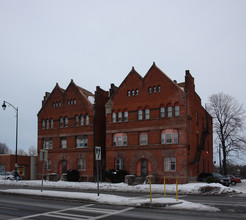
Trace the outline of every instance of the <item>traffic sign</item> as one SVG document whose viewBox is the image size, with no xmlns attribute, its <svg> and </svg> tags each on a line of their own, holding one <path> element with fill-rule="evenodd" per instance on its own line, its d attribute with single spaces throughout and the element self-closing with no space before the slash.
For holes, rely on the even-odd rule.
<svg viewBox="0 0 246 220">
<path fill-rule="evenodd" d="M 95 148 L 95 152 L 96 160 L 101 160 L 101 147 L 100 146 L 96 146 Z"/>
</svg>

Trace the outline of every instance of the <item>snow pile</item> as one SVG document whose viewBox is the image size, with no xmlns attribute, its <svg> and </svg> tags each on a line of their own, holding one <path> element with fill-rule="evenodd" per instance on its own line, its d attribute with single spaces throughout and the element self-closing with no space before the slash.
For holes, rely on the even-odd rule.
<svg viewBox="0 0 246 220">
<path fill-rule="evenodd" d="M 195 210 L 198 211 L 212 211 L 214 212 L 221 211 L 217 208 L 206 205 L 203 205 L 199 203 L 193 203 L 182 200 L 178 200 L 170 198 L 158 198 L 152 199 L 151 203 L 149 199 L 144 199 L 132 197 L 125 197 L 113 195 L 103 194 L 99 195 L 90 193 L 67 192 L 55 191 L 45 191 L 41 192 L 40 190 L 15 189 L 9 189 L 7 190 L 0 190 L 1 192 L 10 193 L 16 193 L 28 195 L 34 195 L 44 197 L 56 197 L 61 198 L 78 199 L 101 203 L 104 204 L 119 205 L 136 206 L 134 207 L 143 206 L 147 206 L 145 205 L 152 206 L 165 207 L 169 209 Z"/>
<path fill-rule="evenodd" d="M 227 194 L 236 193 L 234 194 L 242 193 L 246 193 L 245 188 L 246 181 L 244 182 L 242 181 L 241 185 L 245 187 L 237 188 L 239 184 L 236 186 L 230 187 L 226 187 L 220 184 L 216 183 L 194 183 L 182 184 L 178 185 L 178 194 L 193 194 L 197 195 L 201 194 L 212 195 Z M 99 184 L 100 190 L 107 191 L 114 191 L 144 193 L 149 193 L 149 184 L 143 184 L 134 186 L 130 186 L 125 183 L 110 183 L 104 182 Z M 66 189 L 90 190 L 97 190 L 97 183 L 87 182 L 77 182 L 57 181 L 59 182 L 44 181 L 43 184 L 44 187 Z M 17 181 L 0 180 L 0 184 L 7 185 L 5 184 L 12 185 L 16 185 L 26 187 L 41 187 L 41 180 L 29 181 L 21 181 L 15 182 Z M 164 193 L 164 184 L 151 184 L 152 193 Z M 176 184 L 166 184 L 166 194 L 176 194 Z"/>
</svg>

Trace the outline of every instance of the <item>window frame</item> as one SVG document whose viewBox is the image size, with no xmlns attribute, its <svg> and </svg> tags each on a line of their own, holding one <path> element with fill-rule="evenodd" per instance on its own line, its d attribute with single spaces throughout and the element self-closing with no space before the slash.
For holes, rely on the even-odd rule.
<svg viewBox="0 0 246 220">
<path fill-rule="evenodd" d="M 179 105 L 175 105 L 174 110 L 174 116 L 176 117 L 180 116 L 180 106 Z"/>
<path fill-rule="evenodd" d="M 125 170 L 125 158 L 122 158 L 118 157 L 120 158 L 115 158 L 115 170 Z"/>
<path fill-rule="evenodd" d="M 60 140 L 60 148 L 62 149 L 66 149 L 67 147 L 67 138 L 66 137 L 62 137 Z"/>
<path fill-rule="evenodd" d="M 162 106 L 160 108 L 160 118 L 165 118 L 165 108 L 166 107 Z"/>
<path fill-rule="evenodd" d="M 148 145 L 148 133 L 140 133 L 139 138 L 139 145 L 143 146 L 144 145 Z"/>
<path fill-rule="evenodd" d="M 78 170 L 79 171 L 86 171 L 86 159 L 84 158 L 78 158 L 77 162 Z"/>
<path fill-rule="evenodd" d="M 145 118 L 146 120 L 150 119 L 150 110 L 151 109 L 147 108 L 145 110 Z"/>
<path fill-rule="evenodd" d="M 113 136 L 113 146 L 119 147 L 122 146 L 127 146 L 128 142 L 127 144 L 127 133 L 115 133 Z"/>
<path fill-rule="evenodd" d="M 84 136 L 76 136 L 76 141 L 75 139 L 76 143 L 76 148 L 87 148 L 88 146 L 88 136 L 86 135 L 82 135 Z"/>
<path fill-rule="evenodd" d="M 124 111 L 124 120 L 125 122 L 128 121 L 128 111 Z"/>
<path fill-rule="evenodd" d="M 176 161 L 176 157 L 174 156 L 167 156 L 169 157 L 164 157 L 164 172 L 176 172 L 176 165 L 177 167 Z"/>
<path fill-rule="evenodd" d="M 143 110 L 142 109 L 138 109 L 138 120 L 143 120 Z"/>
</svg>

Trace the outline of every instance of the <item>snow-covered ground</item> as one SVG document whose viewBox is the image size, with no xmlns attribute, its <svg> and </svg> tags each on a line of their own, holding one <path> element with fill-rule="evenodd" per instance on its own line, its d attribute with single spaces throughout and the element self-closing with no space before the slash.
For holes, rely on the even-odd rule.
<svg viewBox="0 0 246 220">
<path fill-rule="evenodd" d="M 42 193 L 41 190 L 21 189 L 16 189 L 0 190 L 0 192 L 44 196 L 58 197 L 63 198 L 80 199 L 107 204 L 120 205 L 139 206 L 144 205 L 165 206 L 169 209 L 182 209 L 186 210 L 209 211 L 219 211 L 219 209 L 217 208 L 197 203 L 193 203 L 180 199 L 176 200 L 176 184 L 166 184 L 166 194 L 169 198 L 152 198 L 152 202 L 150 202 L 150 198 L 138 197 L 127 197 L 105 194 L 100 193 L 99 197 L 96 193 L 68 192 L 60 190 L 60 191 L 45 190 L 45 187 L 65 189 L 80 189 L 97 190 L 97 184 L 89 182 L 68 182 L 62 181 L 54 182 L 44 181 L 43 183 L 44 189 Z M 211 183 L 213 184 L 201 183 L 193 183 L 178 185 L 178 195 L 187 194 L 204 194 L 208 195 L 231 194 L 235 194 L 246 195 L 246 179 L 241 183 L 231 187 L 225 187 L 219 184 Z M 134 192 L 141 192 L 144 194 L 149 195 L 150 188 L 148 184 L 145 184 L 133 186 L 129 186 L 124 183 L 112 184 L 114 183 L 99 183 L 100 190 L 109 191 Z M 18 181 L 0 180 L 0 185 L 16 185 L 25 187 L 32 186 L 41 187 L 41 180 L 31 181 Z M 151 187 L 152 194 L 157 193 L 164 194 L 164 185 L 160 184 L 152 184 Z"/>
</svg>

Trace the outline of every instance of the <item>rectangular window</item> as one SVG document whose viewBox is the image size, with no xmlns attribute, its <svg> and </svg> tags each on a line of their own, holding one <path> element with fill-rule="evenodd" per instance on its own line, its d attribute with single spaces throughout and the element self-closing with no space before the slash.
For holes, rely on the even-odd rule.
<svg viewBox="0 0 246 220">
<path fill-rule="evenodd" d="M 42 120 L 42 127 L 44 130 L 45 126 L 45 120 Z"/>
<path fill-rule="evenodd" d="M 125 170 L 125 159 L 123 158 L 116 158 L 115 163 L 115 169 L 118 170 Z"/>
<path fill-rule="evenodd" d="M 61 148 L 67 148 L 67 142 L 66 138 L 61 138 Z"/>
<path fill-rule="evenodd" d="M 51 117 L 50 124 L 50 128 L 53 128 L 53 119 Z"/>
<path fill-rule="evenodd" d="M 47 160 L 47 162 L 45 159 L 44 164 L 46 170 L 51 170 L 51 160 Z"/>
<path fill-rule="evenodd" d="M 172 107 L 170 106 L 168 107 L 167 108 L 167 115 L 168 117 L 172 117 Z"/>
<path fill-rule="evenodd" d="M 140 134 L 140 145 L 147 145 L 148 143 L 148 136 L 145 132 L 145 134 Z"/>
<path fill-rule="evenodd" d="M 85 117 L 85 125 L 89 125 L 89 116 L 87 114 Z"/>
<path fill-rule="evenodd" d="M 60 121 L 60 127 L 63 127 L 63 118 L 61 116 Z"/>
<path fill-rule="evenodd" d="M 67 118 L 66 116 L 64 122 L 65 120 L 64 125 L 66 128 L 68 125 L 68 116 Z"/>
<path fill-rule="evenodd" d="M 128 112 L 124 112 L 124 121 L 128 121 Z"/>
<path fill-rule="evenodd" d="M 160 110 L 160 118 L 164 118 L 165 116 L 165 107 L 161 107 Z"/>
<path fill-rule="evenodd" d="M 83 126 L 84 124 L 84 116 L 82 115 L 80 115 L 80 125 Z"/>
<path fill-rule="evenodd" d="M 113 146 L 127 146 L 127 137 L 126 133 L 116 133 L 115 135 L 114 133 L 113 142 Z"/>
<path fill-rule="evenodd" d="M 138 120 L 142 120 L 143 118 L 143 111 L 142 110 L 138 110 Z"/>
<path fill-rule="evenodd" d="M 175 116 L 179 116 L 180 114 L 180 107 L 179 106 L 175 106 Z"/>
<path fill-rule="evenodd" d="M 165 144 L 165 133 L 162 133 L 161 136 L 161 144 Z"/>
<path fill-rule="evenodd" d="M 122 136 L 117 136 L 116 139 L 116 146 L 122 146 Z"/>
<path fill-rule="evenodd" d="M 79 116 L 77 114 L 75 117 L 75 126 L 78 126 L 79 122 Z"/>
<path fill-rule="evenodd" d="M 88 147 L 88 137 L 86 136 L 79 136 L 77 137 L 76 138 L 76 148 L 84 148 Z"/>
<path fill-rule="evenodd" d="M 53 145 L 52 139 L 43 139 L 43 149 L 52 149 Z"/>
<path fill-rule="evenodd" d="M 81 171 L 86 171 L 86 159 L 83 158 L 81 159 L 82 158 L 78 159 L 78 170 Z"/>
<path fill-rule="evenodd" d="M 150 110 L 149 109 L 145 109 L 145 119 L 150 119 Z"/>
<path fill-rule="evenodd" d="M 176 171 L 176 158 L 174 157 L 170 157 L 170 162 L 171 160 L 170 166 L 171 164 L 170 169 L 171 167 L 170 171 Z"/>
<path fill-rule="evenodd" d="M 178 133 L 173 133 L 173 143 L 176 144 L 178 143 Z"/>
<path fill-rule="evenodd" d="M 164 157 L 164 172 L 175 171 L 176 171 L 176 157 Z"/>
<path fill-rule="evenodd" d="M 167 133 L 166 136 L 166 144 L 172 144 L 172 133 Z"/>
<path fill-rule="evenodd" d="M 112 113 L 112 122 L 115 123 L 116 121 L 116 113 Z"/>
<path fill-rule="evenodd" d="M 122 120 L 122 112 L 118 112 L 118 121 L 121 122 Z"/>
</svg>

